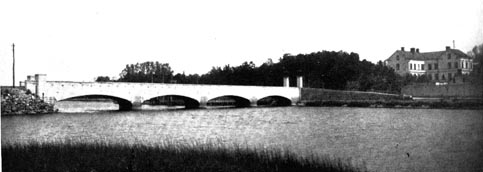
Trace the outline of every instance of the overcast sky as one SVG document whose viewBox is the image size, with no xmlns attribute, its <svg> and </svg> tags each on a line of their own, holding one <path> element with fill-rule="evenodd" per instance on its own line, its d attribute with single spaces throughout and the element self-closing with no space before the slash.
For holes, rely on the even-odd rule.
<svg viewBox="0 0 483 172">
<path fill-rule="evenodd" d="M 48 80 L 91 81 L 97 76 L 118 76 L 126 64 L 149 61 L 157 61 L 170 64 L 175 73 L 207 73 L 212 66 L 239 65 L 245 61 L 253 61 L 257 66 L 271 58 L 276 62 L 285 53 L 295 54 L 308 53 L 325 50 L 356 52 L 361 58 L 374 62 L 385 59 L 402 46 L 419 48 L 421 52 L 442 50 L 456 40 L 456 48 L 466 52 L 474 46 L 483 42 L 483 0 L 442 0 L 427 1 L 417 0 L 385 1 L 366 0 L 340 1 L 264 1 L 260 0 L 226 1 L 197 0 L 155 1 L 116 1 L 84 0 L 80 1 L 54 0 L 1 0 L 0 5 L 0 85 L 12 85 L 12 43 L 16 43 L 16 84 L 30 74 L 41 73 L 47 74 Z"/>
</svg>

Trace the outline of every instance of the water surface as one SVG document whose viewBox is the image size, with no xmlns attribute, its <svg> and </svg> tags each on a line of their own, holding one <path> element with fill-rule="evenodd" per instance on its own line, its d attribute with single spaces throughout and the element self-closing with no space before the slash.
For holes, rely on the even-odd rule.
<svg viewBox="0 0 483 172">
<path fill-rule="evenodd" d="M 155 110 L 122 112 L 110 111 L 100 111 L 88 113 L 63 113 L 47 115 L 12 116 L 2 117 L 2 144 L 9 142 L 27 142 L 32 140 L 46 142 L 59 140 L 102 141 L 130 143 L 157 144 L 167 140 L 190 143 L 196 142 L 200 143 L 213 142 L 218 143 L 247 145 L 251 147 L 269 147 L 284 148 L 303 156 L 313 154 L 337 157 L 355 164 L 366 166 L 369 170 L 380 171 L 483 171 L 483 111 L 479 110 L 404 109 L 325 107 L 277 107 L 273 108 L 204 109 L 192 110 Z"/>
</svg>

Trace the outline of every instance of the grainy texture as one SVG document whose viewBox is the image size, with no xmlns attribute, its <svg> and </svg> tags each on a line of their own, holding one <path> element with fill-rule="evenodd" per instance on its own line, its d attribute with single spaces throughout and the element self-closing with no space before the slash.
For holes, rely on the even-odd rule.
<svg viewBox="0 0 483 172">
<path fill-rule="evenodd" d="M 313 154 L 340 158 L 345 162 L 365 166 L 371 171 L 483 171 L 483 111 L 479 110 L 406 109 L 362 108 L 321 107 L 283 107 L 281 108 L 253 108 L 206 110 L 146 111 L 57 114 L 36 116 L 22 116 L 2 117 L 2 145 L 8 142 L 24 143 L 32 140 L 42 142 L 61 141 L 66 139 L 93 142 L 100 140 L 116 143 L 131 143 L 158 144 L 168 140 L 180 143 L 205 143 L 210 142 L 228 145 L 235 143 L 242 146 L 265 148 L 278 148 L 290 150 L 300 156 L 307 156 Z"/>
<path fill-rule="evenodd" d="M 308 171 L 326 172 L 360 172 L 365 170 L 355 168 L 336 159 L 332 159 L 316 157 L 300 158 L 291 153 L 278 150 L 258 150 L 236 147 L 227 147 L 223 145 L 206 144 L 202 144 L 183 145 L 171 143 L 155 146 L 136 145 L 106 144 L 101 142 L 88 144 L 68 142 L 58 142 L 54 143 L 31 143 L 27 145 L 23 145 L 15 144 L 2 146 L 2 160 L 3 171 L 120 171 L 184 171 L 188 172 L 197 171 L 215 171 L 226 172 L 243 171 L 250 172 L 254 171 L 261 172 L 289 172 Z"/>
</svg>

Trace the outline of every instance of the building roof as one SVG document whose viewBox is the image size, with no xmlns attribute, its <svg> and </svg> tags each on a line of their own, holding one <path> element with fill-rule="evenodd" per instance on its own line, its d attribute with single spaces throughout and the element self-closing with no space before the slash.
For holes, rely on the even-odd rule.
<svg viewBox="0 0 483 172">
<path fill-rule="evenodd" d="M 443 51 L 427 52 L 421 53 L 408 51 L 404 51 L 398 50 L 395 52 L 402 57 L 403 57 L 408 60 L 436 60 L 440 58 L 448 51 L 449 51 L 456 55 L 456 58 L 469 58 L 471 57 L 467 55 L 461 51 L 457 49 L 450 49 L 446 51 Z"/>
</svg>

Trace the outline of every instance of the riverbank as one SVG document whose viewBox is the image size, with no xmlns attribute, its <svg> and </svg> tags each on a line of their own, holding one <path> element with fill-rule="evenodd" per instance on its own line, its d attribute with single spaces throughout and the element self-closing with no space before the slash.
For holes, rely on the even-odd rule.
<svg viewBox="0 0 483 172">
<path fill-rule="evenodd" d="M 304 158 L 299 157 L 291 153 L 278 150 L 258 150 L 246 148 L 235 147 L 231 148 L 221 145 L 207 144 L 209 145 L 194 145 L 164 144 L 157 146 L 133 145 L 98 143 L 72 143 L 31 143 L 27 145 L 13 144 L 2 145 L 2 166 L 4 171 L 231 171 L 322 171 L 351 172 L 366 171 L 351 166 L 339 160 L 318 157 Z"/>
<path fill-rule="evenodd" d="M 45 102 L 41 99 L 30 92 L 25 90 L 21 88 L 11 88 L 1 87 L 1 115 L 9 115 L 32 114 L 44 114 L 53 113 L 57 111 L 53 105 Z"/>
<path fill-rule="evenodd" d="M 483 109 L 483 99 L 472 99 L 450 98 L 412 98 L 411 96 L 403 95 L 372 92 L 350 91 L 333 90 L 323 89 L 303 88 L 301 92 L 301 102 L 306 106 L 316 106 L 339 107 L 359 107 L 382 108 L 422 108 L 455 109 Z"/>
<path fill-rule="evenodd" d="M 483 109 L 483 103 L 476 101 L 443 101 L 445 100 L 439 101 L 420 101 L 416 100 L 396 101 L 373 101 L 369 100 L 363 101 L 351 101 L 343 100 L 335 101 L 337 100 L 326 101 L 320 100 L 318 101 L 309 101 L 304 103 L 305 106 L 313 106 L 336 107 L 358 107 L 381 108 L 420 108 L 427 109 L 425 108 L 444 109 Z"/>
</svg>

